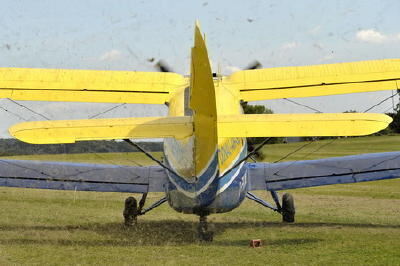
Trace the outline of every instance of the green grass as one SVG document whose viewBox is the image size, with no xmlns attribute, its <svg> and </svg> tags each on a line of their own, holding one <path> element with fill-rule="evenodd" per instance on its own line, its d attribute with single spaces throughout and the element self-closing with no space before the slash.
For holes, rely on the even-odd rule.
<svg viewBox="0 0 400 266">
<path fill-rule="evenodd" d="M 343 156 L 364 153 L 371 153 L 393 151 L 400 151 L 400 135 L 395 135 L 393 136 L 374 136 L 368 137 L 346 138 L 326 140 L 311 142 L 292 143 L 284 144 L 266 145 L 261 151 L 265 157 L 265 161 L 273 162 L 280 159 L 290 152 L 294 151 L 304 145 L 306 146 L 285 160 L 306 160 L 331 157 Z"/>
<path fill-rule="evenodd" d="M 392 265 L 400 264 L 400 180 L 394 180 L 293 190 L 297 209 L 296 224 L 281 224 L 279 215 L 247 200 L 238 208 L 229 213 L 209 216 L 215 235 L 213 243 L 200 243 L 196 238 L 197 217 L 174 212 L 166 204 L 140 218 L 137 228 L 127 229 L 122 226 L 122 216 L 123 202 L 127 194 L 115 193 L 75 192 L 4 188 L 0 188 L 0 265 L 29 264 L 49 264 L 56 265 L 73 264 L 128 265 L 161 264 L 171 265 L 204 264 L 228 264 L 232 265 L 253 264 L 299 264 L 303 265 L 372 264 Z M 328 141 L 312 143 L 288 159 L 311 159 L 362 153 L 400 150 L 400 136 L 342 139 L 338 140 L 312 153 Z M 143 165 L 151 163 L 139 154 L 107 154 L 19 156 L 20 159 L 79 161 L 106 163 L 138 164 Z M 266 146 L 263 151 L 268 161 L 276 161 L 305 143 Z M 262 239 L 264 246 L 254 249 L 248 247 L 249 239 Z M 149 196 L 148 203 L 159 199 L 163 194 L 154 193 Z M 261 197 L 270 198 L 266 192 L 257 192 Z"/>
</svg>

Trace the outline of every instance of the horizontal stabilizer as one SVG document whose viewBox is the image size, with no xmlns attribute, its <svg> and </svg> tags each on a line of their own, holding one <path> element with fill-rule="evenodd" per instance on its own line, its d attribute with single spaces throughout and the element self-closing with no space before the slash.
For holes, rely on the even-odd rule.
<svg viewBox="0 0 400 266">
<path fill-rule="evenodd" d="M 117 103 L 163 104 L 168 101 L 177 88 L 186 86 L 187 82 L 186 78 L 176 73 L 168 73 L 125 71 L 72 70 L 62 69 L 42 69 L 20 68 L 0 68 L 0 98 L 9 98 L 15 100 L 48 101 L 94 102 Z"/>
<path fill-rule="evenodd" d="M 164 185 L 167 181 L 167 176 L 165 171 L 162 167 L 156 166 L 139 167 L 131 166 L 96 164 L 61 162 L 38 161 L 22 160 L 14 160 L 0 159 L 0 186 L 45 189 L 64 190 L 87 191 L 114 192 L 144 193 L 149 192 L 164 192 Z"/>
<path fill-rule="evenodd" d="M 92 140 L 105 140 L 118 139 L 141 138 L 162 138 L 173 137 L 178 139 L 193 135 L 192 117 L 145 117 L 143 118 L 124 118 L 102 119 L 74 120 L 42 121 L 21 123 L 13 126 L 9 129 L 10 134 L 21 141 L 34 144 L 46 144 L 73 143 L 77 141 Z"/>
<path fill-rule="evenodd" d="M 223 80 L 223 85 L 240 91 L 240 98 L 245 101 L 253 101 L 275 99 L 305 97 L 321 96 L 364 92 L 400 89 L 400 59 L 388 59 L 386 60 L 379 60 L 345 63 L 292 67 L 282 67 L 239 71 L 234 73 Z"/>
<path fill-rule="evenodd" d="M 324 159 L 314 160 L 293 161 L 278 163 L 248 163 L 249 187 L 250 190 L 271 190 L 275 191 L 282 190 L 309 187 L 336 184 L 352 183 L 388 179 L 400 178 L 400 152 L 389 152 L 385 153 L 377 153 L 338 157 Z"/>
<path fill-rule="evenodd" d="M 294 137 L 317 136 L 355 136 L 371 134 L 386 128 L 393 119 L 388 116 L 383 114 L 361 113 L 349 113 L 327 114 L 260 114 L 223 116 L 218 118 L 218 133 L 219 137 Z"/>
</svg>

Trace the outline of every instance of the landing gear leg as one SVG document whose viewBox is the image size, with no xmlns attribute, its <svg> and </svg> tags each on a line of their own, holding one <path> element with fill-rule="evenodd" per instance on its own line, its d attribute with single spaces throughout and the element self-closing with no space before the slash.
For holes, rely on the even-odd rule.
<svg viewBox="0 0 400 266">
<path fill-rule="evenodd" d="M 246 197 L 256 202 L 281 214 L 282 216 L 282 220 L 283 222 L 292 223 L 295 221 L 295 210 L 294 199 L 292 195 L 288 193 L 285 193 L 282 197 L 282 205 L 280 204 L 278 195 L 276 191 L 270 191 L 276 206 L 271 205 L 271 204 L 259 198 L 255 195 L 250 192 L 247 192 Z"/>
<path fill-rule="evenodd" d="M 199 221 L 198 230 L 198 234 L 199 238 L 201 241 L 212 242 L 213 240 L 213 232 L 208 230 L 207 216 L 200 216 Z"/>
<path fill-rule="evenodd" d="M 282 220 L 283 222 L 292 223 L 296 222 L 295 221 L 295 210 L 294 199 L 292 195 L 288 193 L 285 193 L 282 197 L 282 210 L 281 208 Z"/>
</svg>

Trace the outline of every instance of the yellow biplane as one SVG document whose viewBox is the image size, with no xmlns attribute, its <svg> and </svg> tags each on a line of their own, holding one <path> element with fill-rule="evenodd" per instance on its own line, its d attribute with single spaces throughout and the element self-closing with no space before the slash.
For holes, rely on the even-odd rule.
<svg viewBox="0 0 400 266">
<path fill-rule="evenodd" d="M 386 179 L 400 177 L 400 152 L 368 154 L 317 160 L 276 163 L 248 163 L 246 137 L 358 136 L 371 134 L 387 127 L 393 119 L 383 114 L 360 113 L 272 114 L 243 114 L 241 102 L 286 98 L 307 97 L 400 89 L 400 59 L 309 66 L 243 70 L 228 76 L 214 75 L 211 69 L 204 38 L 196 24 L 194 39 L 194 45 L 191 51 L 191 74 L 187 77 L 175 73 L 46 69 L 0 68 L 0 97 L 16 100 L 118 103 L 167 104 L 170 114 L 166 117 L 124 118 L 26 122 L 12 126 L 9 131 L 12 136 L 25 142 L 39 144 L 73 143 L 77 141 L 122 139 L 136 146 L 130 139 L 141 138 L 164 138 L 164 159 L 160 162 L 143 150 L 149 156 L 157 162 L 158 166 L 143 167 L 34 161 L 0 160 L 0 186 L 66 190 L 105 191 L 136 193 L 144 193 L 139 205 L 133 197 L 127 198 L 124 211 L 125 223 L 129 225 L 140 215 L 167 201 L 172 208 L 180 212 L 195 214 L 200 217 L 199 236 L 205 240 L 212 240 L 212 233 L 207 230 L 207 215 L 214 213 L 227 212 L 239 206 L 246 197 L 280 213 L 286 222 L 293 222 L 295 213 L 293 197 L 288 194 L 279 199 L 276 191 L 305 187 Z M 147 209 L 142 209 L 148 192 L 165 192 L 165 196 Z M 251 190 L 269 190 L 276 204 L 271 204 L 253 195 Z"/>
</svg>

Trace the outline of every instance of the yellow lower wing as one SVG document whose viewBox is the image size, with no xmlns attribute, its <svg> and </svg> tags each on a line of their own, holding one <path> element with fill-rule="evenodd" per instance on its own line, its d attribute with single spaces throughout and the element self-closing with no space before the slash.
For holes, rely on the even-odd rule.
<svg viewBox="0 0 400 266">
<path fill-rule="evenodd" d="M 143 72 L 129 71 L 108 71 L 86 70 L 46 69 L 14 68 L 0 68 L 0 98 L 8 98 L 16 100 L 49 101 L 95 102 L 114 103 L 131 103 L 154 104 L 163 104 L 169 101 L 173 93 L 179 88 L 187 86 L 188 80 L 181 75 L 174 73 Z"/>
<path fill-rule="evenodd" d="M 219 137 L 291 137 L 314 136 L 355 136 L 372 134 L 387 127 L 392 120 L 389 116 L 383 114 L 359 113 L 345 113 L 341 114 L 267 114 L 239 115 L 223 116 L 218 118 L 218 133 Z"/>
<path fill-rule="evenodd" d="M 285 67 L 238 71 L 223 79 L 223 85 L 230 88 L 240 91 L 240 98 L 245 101 L 252 101 L 273 99 L 288 98 L 321 96 L 364 92 L 400 89 L 400 59 L 391 59 L 389 60 L 380 60 L 333 64 L 293 67 Z"/>
<path fill-rule="evenodd" d="M 73 143 L 77 141 L 92 140 L 105 140 L 135 138 L 160 138 L 173 137 L 178 139 L 193 135 L 192 117 L 147 117 L 145 118 L 127 118 L 76 120 L 43 121 L 22 123 L 12 126 L 9 130 L 10 134 L 16 138 L 28 143 L 39 144 Z"/>
<path fill-rule="evenodd" d="M 9 129 L 11 135 L 25 142 L 36 144 L 72 143 L 85 140 L 102 140 L 136 138 L 160 138 L 173 137 L 179 139 L 193 135 L 193 124 L 192 117 L 185 117 L 159 117 L 137 118 L 72 120 L 25 122 L 14 126 Z M 231 115 L 218 117 L 218 136 L 222 138 L 235 137 L 280 137 L 303 136 L 354 136 L 371 134 L 385 128 L 393 120 L 389 117 L 381 114 L 348 113 L 350 114 L 287 114 Z"/>
</svg>

